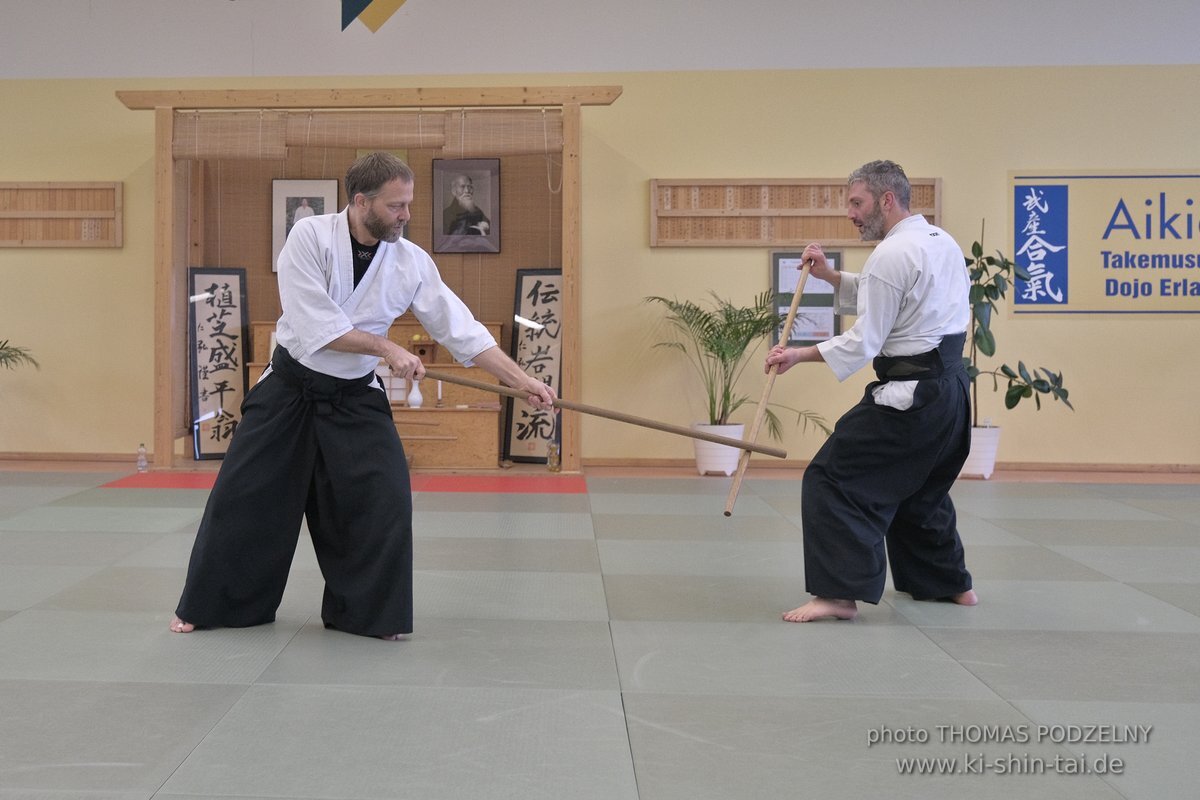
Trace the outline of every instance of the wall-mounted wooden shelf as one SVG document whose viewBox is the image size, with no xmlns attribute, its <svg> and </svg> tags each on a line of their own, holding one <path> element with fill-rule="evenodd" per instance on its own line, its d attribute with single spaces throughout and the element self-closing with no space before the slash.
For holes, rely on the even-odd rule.
<svg viewBox="0 0 1200 800">
<path fill-rule="evenodd" d="M 870 245 L 859 238 L 857 230 L 846 216 L 847 185 L 844 179 L 715 179 L 671 180 L 651 180 L 651 214 L 650 243 L 652 247 L 677 246 L 715 247 L 801 247 L 815 241 L 824 245 L 840 247 Z M 924 215 L 934 224 L 940 224 L 941 179 L 910 179 L 912 187 L 911 210 Z"/>
<path fill-rule="evenodd" d="M 122 183 L 74 182 L 33 182 L 0 183 L 0 247 L 94 247 L 109 248 L 122 246 Z"/>
</svg>

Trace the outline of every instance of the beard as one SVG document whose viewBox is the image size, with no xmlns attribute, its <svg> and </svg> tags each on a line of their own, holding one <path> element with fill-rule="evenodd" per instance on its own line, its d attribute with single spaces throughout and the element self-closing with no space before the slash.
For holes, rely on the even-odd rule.
<svg viewBox="0 0 1200 800">
<path fill-rule="evenodd" d="M 390 225 L 377 215 L 372 209 L 368 209 L 367 215 L 363 221 L 363 226 L 372 237 L 390 243 L 394 243 L 399 240 L 403 232 L 404 224 Z"/>
<path fill-rule="evenodd" d="M 870 241 L 882 239 L 884 234 L 885 224 L 884 215 L 877 200 L 873 206 L 872 210 L 863 217 L 860 232 L 861 239 L 864 241 Z"/>
</svg>

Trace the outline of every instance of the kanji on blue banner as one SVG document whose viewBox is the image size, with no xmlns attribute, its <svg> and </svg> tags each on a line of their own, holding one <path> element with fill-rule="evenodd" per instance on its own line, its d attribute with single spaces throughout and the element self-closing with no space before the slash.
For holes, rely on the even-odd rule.
<svg viewBox="0 0 1200 800">
<path fill-rule="evenodd" d="M 1031 273 L 1028 281 L 1017 279 L 1014 286 L 1014 304 L 1019 305 L 1062 305 L 1068 303 L 1068 186 L 1059 184 L 1019 185 L 1014 187 L 1014 261 Z"/>
</svg>

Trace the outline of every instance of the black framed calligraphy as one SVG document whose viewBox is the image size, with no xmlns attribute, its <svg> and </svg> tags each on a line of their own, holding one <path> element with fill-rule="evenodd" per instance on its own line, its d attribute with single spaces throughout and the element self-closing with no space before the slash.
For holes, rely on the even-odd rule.
<svg viewBox="0 0 1200 800">
<path fill-rule="evenodd" d="M 222 459 L 240 419 L 242 401 L 247 391 L 248 311 L 246 296 L 246 270 L 242 268 L 217 268 L 195 267 L 188 270 L 189 359 L 191 394 L 191 410 L 194 459 Z"/>
<path fill-rule="evenodd" d="M 516 274 L 513 333 L 510 354 L 526 373 L 548 384 L 558 392 L 561 378 L 561 341 L 562 275 L 560 269 L 519 269 Z M 506 397 L 503 458 L 516 462 L 547 463 L 547 446 L 552 442 L 560 443 L 559 415 L 553 412 L 536 409 L 524 401 Z"/>
</svg>

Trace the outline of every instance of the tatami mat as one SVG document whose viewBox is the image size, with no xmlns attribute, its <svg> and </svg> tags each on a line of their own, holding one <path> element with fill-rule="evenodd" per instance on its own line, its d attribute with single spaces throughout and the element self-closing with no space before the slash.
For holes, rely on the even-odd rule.
<svg viewBox="0 0 1200 800">
<path fill-rule="evenodd" d="M 916 601 L 888 586 L 880 605 L 863 605 L 855 622 L 784 623 L 779 614 L 805 601 L 799 479 L 772 469 L 746 476 L 732 517 L 722 515 L 732 479 L 646 470 L 579 475 L 414 476 L 416 631 L 409 641 L 394 643 L 326 631 L 319 618 L 323 580 L 303 526 L 278 620 L 269 626 L 178 635 L 168 629 L 213 473 L 189 475 L 0 471 L 0 800 L 493 800 L 757 800 L 895 798 L 1001 800 L 1159 800 L 1185 796 L 1200 780 L 1200 670 L 1200 485 L 1124 481 L 962 481 L 953 488 L 968 560 L 981 600 L 976 608 Z M 1146 742 L 1115 741 L 1115 730 L 1150 729 Z"/>
</svg>

